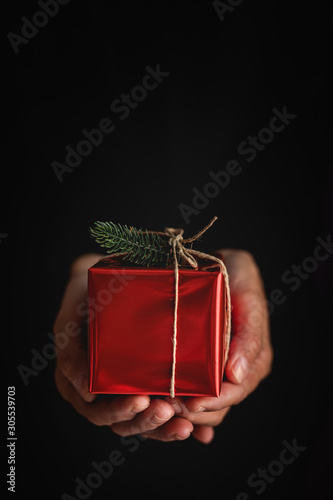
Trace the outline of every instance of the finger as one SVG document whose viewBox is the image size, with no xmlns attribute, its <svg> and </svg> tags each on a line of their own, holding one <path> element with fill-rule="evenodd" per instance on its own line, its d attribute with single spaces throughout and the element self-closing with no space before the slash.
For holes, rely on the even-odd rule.
<svg viewBox="0 0 333 500">
<path fill-rule="evenodd" d="M 137 415 L 132 421 L 117 423 L 111 426 L 112 430 L 117 434 L 123 436 L 128 436 L 136 434 L 141 434 L 155 429 L 166 423 L 174 414 L 174 410 L 168 403 L 161 399 L 154 399 L 146 410 Z"/>
<path fill-rule="evenodd" d="M 270 351 L 264 349 L 251 366 L 244 381 L 240 384 L 236 384 L 226 381 L 222 383 L 220 397 L 191 397 L 186 400 L 185 405 L 190 412 L 216 411 L 229 406 L 237 405 L 247 397 L 250 393 L 254 391 L 259 384 L 267 375 L 271 357 Z"/>
<path fill-rule="evenodd" d="M 105 254 L 97 253 L 89 253 L 80 256 L 74 260 L 74 261 L 71 265 L 70 272 L 70 276 L 72 277 L 77 274 L 82 273 L 86 273 L 88 269 L 96 263 L 101 259 L 106 256 Z"/>
<path fill-rule="evenodd" d="M 147 395 L 129 396 L 117 396 L 113 398 L 97 399 L 93 402 L 89 403 L 84 400 L 60 370 L 56 370 L 55 374 L 56 384 L 60 393 L 65 400 L 72 404 L 76 411 L 86 418 L 92 423 L 99 426 L 107 425 L 109 426 L 117 422 L 134 419 L 138 413 L 143 411 L 150 405 L 150 399 Z"/>
<path fill-rule="evenodd" d="M 86 313 L 87 308 L 82 306 L 87 305 L 88 283 L 88 272 L 81 272 L 73 275 L 69 281 L 66 287 L 55 323 L 62 320 L 66 322 L 70 320 L 74 321 L 79 324 L 83 323 Z"/>
<path fill-rule="evenodd" d="M 142 436 L 148 438 L 165 442 L 168 442 L 178 440 L 184 440 L 188 438 L 191 434 L 194 428 L 193 424 L 186 419 L 177 417 L 173 417 L 167 422 L 163 425 L 154 430 L 141 433 Z"/>
<path fill-rule="evenodd" d="M 186 399 L 178 397 L 174 398 L 166 397 L 167 402 L 172 401 L 173 408 L 177 408 L 176 415 L 179 417 L 185 418 L 191 422 L 196 425 L 201 425 L 216 426 L 220 424 L 224 419 L 230 409 L 230 405 L 222 409 L 216 409 L 208 410 L 207 407 L 206 400 L 216 400 L 216 398 L 203 398 L 195 397 Z M 190 412 L 191 404 L 192 399 L 194 404 L 194 412 Z M 200 406 L 198 404 L 204 408 L 199 410 Z M 207 413 L 202 413 L 205 411 Z"/>
<path fill-rule="evenodd" d="M 84 318 L 80 312 L 80 305 L 84 304 L 87 294 L 87 278 L 85 272 L 73 277 L 68 284 L 64 294 L 63 300 L 58 314 L 54 324 L 55 342 L 58 348 L 57 361 L 57 367 L 73 385 L 80 395 L 85 401 L 90 402 L 94 400 L 96 395 L 89 393 L 88 384 L 88 369 L 87 354 L 81 327 Z"/>
<path fill-rule="evenodd" d="M 273 355 L 270 339 L 269 325 L 264 290 L 261 277 L 258 269 L 252 256 L 246 252 L 231 250 L 223 250 L 223 255 L 229 272 L 233 311 L 233 321 L 234 337 L 231 343 L 228 361 L 225 371 L 229 382 L 222 382 L 221 393 L 218 398 L 193 397 L 185 399 L 185 405 L 190 412 L 216 411 L 239 403 L 258 386 L 261 380 L 270 373 Z"/>
<path fill-rule="evenodd" d="M 224 249 L 223 256 L 229 273 L 233 312 L 233 330 L 234 336 L 231 342 L 227 366 L 225 371 L 228 379 L 235 383 L 240 383 L 244 380 L 251 365 L 260 353 L 266 341 L 269 340 L 269 326 L 267 305 L 262 278 L 258 267 L 253 257 L 249 252 L 236 250 Z"/>
<path fill-rule="evenodd" d="M 195 425 L 205 425 L 215 427 L 221 424 L 232 407 L 227 407 L 221 410 L 204 412 L 190 413 L 189 416 L 189 420 Z"/>
<path fill-rule="evenodd" d="M 142 434 L 143 437 L 154 439 L 167 442 L 167 441 L 182 440 L 186 439 L 191 435 L 204 444 L 208 444 L 213 440 L 215 433 L 213 428 L 222 422 L 231 408 L 227 408 L 218 412 L 202 413 L 193 415 L 188 413 L 188 415 L 192 417 L 190 420 L 176 416 L 162 426 L 155 430 Z M 199 422 L 193 425 L 194 422 Z"/>
<path fill-rule="evenodd" d="M 215 432 L 212 426 L 208 425 L 195 425 L 193 430 L 192 435 L 195 439 L 204 444 L 209 444 L 214 439 L 215 433 Z"/>
<path fill-rule="evenodd" d="M 85 347 L 76 345 L 73 341 L 72 345 L 67 347 L 66 351 L 57 356 L 57 369 L 62 372 L 62 373 L 85 402 L 93 402 L 97 395 L 89 392 L 88 369 L 87 355 Z"/>
<path fill-rule="evenodd" d="M 194 413 L 194 414 L 206 411 L 213 412 L 227 408 L 230 406 L 237 404 L 241 401 L 247 396 L 247 392 L 245 388 L 242 384 L 237 385 L 229 382 L 223 382 L 222 385 L 221 393 L 219 397 L 189 397 L 184 403 L 189 413 Z"/>
<path fill-rule="evenodd" d="M 263 348 L 264 338 L 268 330 L 268 315 L 266 305 L 261 294 L 258 291 L 249 290 L 239 292 L 233 296 L 233 322 L 234 336 L 231 343 L 228 360 L 225 372 L 229 381 L 240 384 L 246 377 L 251 365 L 261 352 Z"/>
</svg>

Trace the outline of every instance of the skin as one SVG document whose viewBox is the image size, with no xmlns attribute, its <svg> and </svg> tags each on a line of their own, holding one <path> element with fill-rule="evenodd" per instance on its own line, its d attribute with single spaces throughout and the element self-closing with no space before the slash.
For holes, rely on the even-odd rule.
<svg viewBox="0 0 333 500">
<path fill-rule="evenodd" d="M 81 328 L 85 318 L 78 312 L 78 305 L 87 300 L 87 269 L 104 256 L 100 254 L 86 254 L 75 260 L 71 267 L 69 280 L 54 324 L 55 342 L 59 339 L 59 346 L 55 374 L 55 383 L 60 394 L 82 415 L 95 425 L 108 425 L 117 435 L 124 436 L 139 434 L 145 437 L 162 441 L 185 440 L 191 435 L 202 443 L 208 444 L 214 437 L 214 428 L 222 422 L 232 407 L 245 399 L 271 371 L 273 357 L 265 292 L 259 269 L 252 255 L 244 250 L 222 249 L 223 258 L 229 274 L 232 306 L 232 321 L 233 337 L 225 370 L 227 380 L 222 383 L 221 393 L 220 397 L 199 397 L 150 399 L 148 395 L 134 395 L 118 396 L 101 399 L 88 392 L 88 374 L 87 355 Z M 62 346 L 60 340 L 68 329 L 68 325 L 76 326 L 75 335 L 67 335 L 67 346 Z"/>
</svg>

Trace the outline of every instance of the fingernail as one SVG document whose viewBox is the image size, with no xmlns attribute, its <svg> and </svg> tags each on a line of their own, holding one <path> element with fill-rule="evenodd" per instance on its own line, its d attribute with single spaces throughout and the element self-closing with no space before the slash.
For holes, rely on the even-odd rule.
<svg viewBox="0 0 333 500">
<path fill-rule="evenodd" d="M 155 420 L 159 422 L 164 422 L 168 421 L 171 417 L 172 416 L 165 418 L 161 418 L 159 417 L 155 414 L 154 413 L 153 419 L 157 419 Z"/>
<path fill-rule="evenodd" d="M 247 359 L 243 357 L 240 357 L 234 364 L 231 370 L 234 376 L 238 383 L 242 383 L 246 376 L 248 371 L 249 366 L 248 363 Z"/>
<path fill-rule="evenodd" d="M 179 440 L 184 440 L 188 438 L 191 434 L 192 433 L 187 433 L 187 434 L 183 436 L 183 435 L 176 434 L 174 435 L 174 439 Z"/>
</svg>

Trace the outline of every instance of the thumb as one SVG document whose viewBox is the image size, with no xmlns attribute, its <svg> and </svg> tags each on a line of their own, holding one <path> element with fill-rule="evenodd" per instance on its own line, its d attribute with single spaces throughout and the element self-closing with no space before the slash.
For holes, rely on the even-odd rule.
<svg viewBox="0 0 333 500">
<path fill-rule="evenodd" d="M 248 290 L 239 292 L 233 297 L 233 337 L 231 342 L 228 360 L 226 368 L 226 375 L 229 380 L 234 383 L 241 384 L 246 377 L 251 366 L 262 350 L 263 346 L 264 333 L 268 318 L 266 303 L 260 294 L 255 291 Z"/>
</svg>

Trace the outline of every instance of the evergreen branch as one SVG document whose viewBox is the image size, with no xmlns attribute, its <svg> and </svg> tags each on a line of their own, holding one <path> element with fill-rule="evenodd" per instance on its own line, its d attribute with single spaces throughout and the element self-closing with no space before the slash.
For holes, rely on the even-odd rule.
<svg viewBox="0 0 333 500">
<path fill-rule="evenodd" d="M 145 230 L 124 226 L 110 222 L 104 222 L 96 221 L 90 231 L 91 235 L 100 246 L 107 248 L 107 253 L 111 253 L 115 255 L 123 255 L 124 260 L 148 267 L 153 266 L 167 266 L 169 261 L 170 252 L 170 248 L 166 240 L 165 240 L 158 235 Z"/>
</svg>

